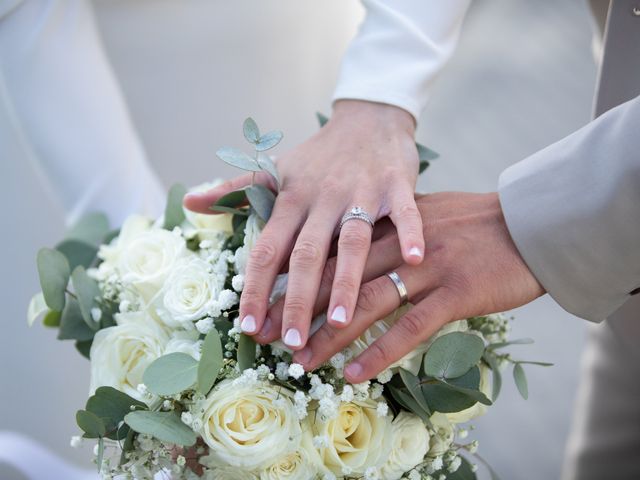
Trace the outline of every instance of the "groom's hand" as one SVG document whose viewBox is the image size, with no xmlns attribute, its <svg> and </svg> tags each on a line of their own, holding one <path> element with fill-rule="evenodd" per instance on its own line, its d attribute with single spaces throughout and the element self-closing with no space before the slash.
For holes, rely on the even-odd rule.
<svg viewBox="0 0 640 480">
<path fill-rule="evenodd" d="M 269 333 L 282 339 L 293 350 L 301 349 L 306 344 L 313 310 L 325 265 L 342 216 L 357 205 L 361 207 L 375 219 L 389 215 L 396 227 L 404 261 L 416 265 L 422 261 L 424 249 L 421 220 L 414 198 L 415 183 L 418 173 L 418 157 L 414 142 L 414 119 L 408 112 L 393 106 L 360 101 L 343 100 L 335 103 L 332 118 L 318 133 L 292 151 L 278 159 L 277 166 L 282 183 L 271 217 L 250 254 L 240 306 L 241 329 L 248 334 Z M 372 238 L 372 229 L 365 221 L 354 220 L 346 223 L 339 233 L 337 258 L 330 297 L 325 305 L 331 323 L 337 328 L 346 328 L 352 321 L 364 268 Z M 186 196 L 185 205 L 190 209 L 204 213 L 212 213 L 208 208 L 224 194 L 247 185 L 252 180 L 250 175 L 233 180 L 205 194 Z M 276 275 L 288 263 L 289 276 L 288 287 L 277 324 L 270 319 L 268 300 Z M 258 181 L 267 182 L 266 177 L 258 174 Z"/>
<path fill-rule="evenodd" d="M 365 272 L 367 278 L 361 288 L 353 321 L 345 329 L 336 329 L 327 323 L 312 336 L 305 348 L 295 353 L 294 360 L 304 365 L 307 370 L 314 369 L 350 344 L 373 323 L 391 313 L 399 304 L 399 294 L 391 280 L 383 273 L 395 270 L 407 287 L 410 300 L 415 306 L 401 317 L 389 331 L 375 342 L 346 368 L 345 375 L 350 382 L 357 383 L 373 377 L 425 341 L 447 322 L 479 315 L 508 310 L 527 303 L 543 294 L 543 290 L 522 259 L 507 230 L 497 194 L 440 193 L 418 197 L 417 204 L 422 216 L 426 246 L 425 261 L 419 266 L 404 265 L 399 255 L 393 252 L 397 247 L 397 239 L 392 231 L 373 243 Z M 330 285 L 331 270 L 329 267 L 323 285 Z M 319 299 L 326 301 L 327 293 L 326 288 L 320 292 Z M 316 311 L 321 311 L 322 303 L 316 305 Z M 277 305 L 272 310 L 276 319 Z"/>
</svg>

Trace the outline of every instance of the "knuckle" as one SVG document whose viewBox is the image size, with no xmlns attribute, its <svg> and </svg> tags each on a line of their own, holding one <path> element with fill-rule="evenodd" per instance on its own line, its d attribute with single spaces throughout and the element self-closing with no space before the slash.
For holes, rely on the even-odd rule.
<svg viewBox="0 0 640 480">
<path fill-rule="evenodd" d="M 276 198 L 276 202 L 282 206 L 283 208 L 288 210 L 293 209 L 297 210 L 300 205 L 302 198 L 301 194 L 297 188 L 291 188 L 283 190 L 279 193 Z"/>
<path fill-rule="evenodd" d="M 251 250 L 249 264 L 255 269 L 262 271 L 273 265 L 277 259 L 278 255 L 277 249 L 273 242 L 266 238 L 261 241 L 258 241 Z"/>
<path fill-rule="evenodd" d="M 286 299 L 283 311 L 283 317 L 287 319 L 289 324 L 298 322 L 304 318 L 304 316 L 309 314 L 310 310 L 309 304 L 303 297 L 295 295 L 289 295 Z"/>
<path fill-rule="evenodd" d="M 320 282 L 320 290 L 331 290 L 335 276 L 336 272 L 336 261 L 332 259 L 326 263 Z"/>
<path fill-rule="evenodd" d="M 334 285 L 334 289 L 339 291 L 346 292 L 356 292 L 359 286 L 357 281 L 354 277 L 347 275 L 341 275 L 335 279 Z"/>
<path fill-rule="evenodd" d="M 376 341 L 368 347 L 369 352 L 376 360 L 379 364 L 383 364 L 387 366 L 392 363 L 392 361 L 389 349 L 384 347 L 380 341 Z"/>
<path fill-rule="evenodd" d="M 353 251 L 358 252 L 363 252 L 369 250 L 370 236 L 369 232 L 365 232 L 360 228 L 358 228 L 354 225 L 350 228 L 343 230 L 339 238 L 338 245 L 338 250 L 342 249 L 351 252 Z M 358 223 L 364 223 L 363 221 Z M 356 226 L 360 227 L 360 225 Z M 368 226 L 364 225 L 368 228 Z"/>
<path fill-rule="evenodd" d="M 396 211 L 396 218 L 403 220 L 414 220 L 420 218 L 420 214 L 418 209 L 414 203 L 407 203 L 409 204 L 404 204 L 398 207 Z"/>
<path fill-rule="evenodd" d="M 325 325 L 319 330 L 314 334 L 314 341 L 319 342 L 317 343 L 325 348 L 335 344 L 334 343 L 336 339 L 337 331 L 327 325 Z"/>
<path fill-rule="evenodd" d="M 291 265 L 304 268 L 317 266 L 321 262 L 322 256 L 322 252 L 319 246 L 312 241 L 304 240 L 297 243 L 292 252 L 291 257 Z"/>
<path fill-rule="evenodd" d="M 343 190 L 341 182 L 334 178 L 326 178 L 321 182 L 320 187 L 320 195 L 326 198 L 335 198 L 337 194 L 338 194 Z"/>
<path fill-rule="evenodd" d="M 382 287 L 379 282 L 370 282 L 362 285 L 357 302 L 357 309 L 367 312 L 371 312 L 375 311 L 378 300 L 384 294 Z"/>
<path fill-rule="evenodd" d="M 423 318 L 412 310 L 405 314 L 399 326 L 402 328 L 405 334 L 409 339 L 413 339 L 421 337 L 423 330 Z"/>
</svg>

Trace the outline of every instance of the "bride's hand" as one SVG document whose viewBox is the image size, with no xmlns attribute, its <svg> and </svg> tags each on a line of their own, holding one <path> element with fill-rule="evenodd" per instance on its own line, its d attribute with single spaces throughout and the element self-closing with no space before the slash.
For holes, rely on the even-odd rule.
<svg viewBox="0 0 640 480">
<path fill-rule="evenodd" d="M 282 184 L 273 209 L 272 215 L 250 255 L 240 307 L 241 328 L 248 334 L 275 329 L 268 313 L 268 299 L 276 276 L 288 260 L 289 280 L 278 331 L 288 346 L 295 350 L 301 349 L 307 342 L 310 323 L 322 275 L 334 235 L 343 215 L 357 205 L 361 207 L 375 220 L 388 215 L 396 226 L 403 258 L 408 264 L 417 265 L 422 261 L 424 250 L 421 219 L 414 198 L 414 193 L 419 161 L 414 141 L 414 119 L 408 112 L 394 106 L 354 100 L 343 100 L 335 103 L 332 118 L 318 133 L 296 148 L 278 159 L 277 166 Z M 328 306 L 329 323 L 338 328 L 346 328 L 352 321 L 363 271 L 371 243 L 371 228 L 365 221 L 356 220 L 345 223 L 339 235 L 337 259 Z M 203 213 L 212 213 L 208 208 L 222 196 L 251 182 L 251 175 L 244 175 L 203 194 L 186 196 L 185 201 L 186 208 Z M 268 185 L 267 175 L 259 175 L 258 180 Z"/>
<path fill-rule="evenodd" d="M 398 291 L 385 273 L 395 270 L 407 288 L 409 299 L 415 306 L 397 321 L 392 328 L 352 362 L 345 370 L 345 376 L 351 383 L 358 383 L 375 376 L 390 365 L 410 352 L 448 322 L 479 315 L 508 310 L 529 302 L 543 294 L 544 290 L 531 273 L 516 248 L 507 229 L 497 194 L 440 193 L 418 197 L 417 203 L 423 219 L 426 248 L 425 261 L 417 267 L 404 264 L 399 254 L 397 236 L 384 223 L 379 226 L 387 232 L 373 243 L 365 271 L 364 283 L 361 288 L 353 321 L 348 327 L 338 330 L 327 323 L 311 337 L 306 347 L 294 355 L 294 361 L 302 364 L 306 370 L 313 370 L 350 344 L 374 322 L 385 317 L 398 307 L 400 299 Z M 330 261 L 326 270 L 315 311 L 320 314 L 328 298 L 334 263 Z M 282 304 L 275 304 L 270 315 L 276 324 L 281 317 Z M 275 339 L 271 334 L 257 336 L 261 344 Z"/>
</svg>

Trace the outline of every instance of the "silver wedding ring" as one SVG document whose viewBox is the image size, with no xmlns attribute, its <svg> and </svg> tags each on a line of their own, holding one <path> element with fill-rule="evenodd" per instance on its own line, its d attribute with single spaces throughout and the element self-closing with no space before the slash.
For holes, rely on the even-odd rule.
<svg viewBox="0 0 640 480">
<path fill-rule="evenodd" d="M 342 229 L 343 225 L 347 222 L 351 220 L 360 220 L 365 222 L 369 224 L 373 229 L 374 225 L 374 221 L 372 218 L 365 210 L 358 206 L 354 206 L 349 212 L 345 213 L 340 222 L 339 229 Z"/>
<path fill-rule="evenodd" d="M 397 290 L 400 297 L 400 306 L 404 305 L 408 303 L 408 292 L 406 287 L 404 283 L 396 272 L 393 271 L 386 274 L 391 280 L 394 284 Z"/>
</svg>

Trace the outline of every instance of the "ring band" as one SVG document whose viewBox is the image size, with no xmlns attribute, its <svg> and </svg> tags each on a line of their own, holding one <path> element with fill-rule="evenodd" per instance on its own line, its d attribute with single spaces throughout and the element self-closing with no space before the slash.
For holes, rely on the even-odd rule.
<svg viewBox="0 0 640 480">
<path fill-rule="evenodd" d="M 408 292 L 406 287 L 404 283 L 396 272 L 393 271 L 386 274 L 391 280 L 394 284 L 397 290 L 400 297 L 400 306 L 404 305 L 408 303 Z"/>
<path fill-rule="evenodd" d="M 374 221 L 372 218 L 365 210 L 358 206 L 354 206 L 349 212 L 345 213 L 340 222 L 339 229 L 342 229 L 343 225 L 347 222 L 351 220 L 360 220 L 365 222 L 369 224 L 373 229 L 374 225 Z"/>
</svg>

